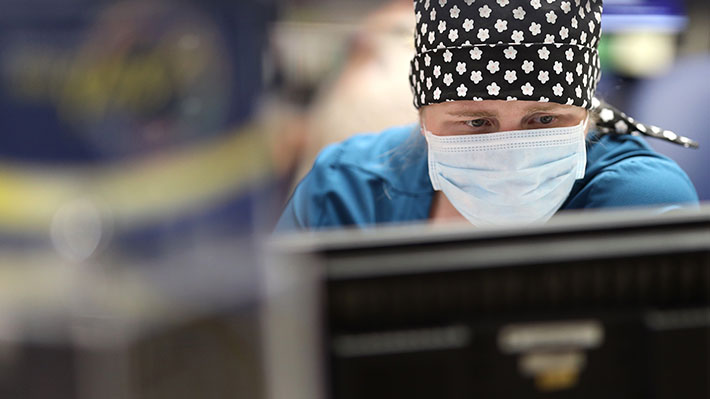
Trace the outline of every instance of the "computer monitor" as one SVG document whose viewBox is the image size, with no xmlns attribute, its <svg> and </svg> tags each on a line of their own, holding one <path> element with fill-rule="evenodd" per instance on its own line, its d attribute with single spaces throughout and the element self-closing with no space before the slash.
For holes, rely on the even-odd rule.
<svg viewBox="0 0 710 399">
<path fill-rule="evenodd" d="M 280 239 L 274 247 L 280 255 L 267 270 L 270 299 L 266 319 L 271 397 L 383 398 L 469 398 L 473 397 L 560 398 L 708 398 L 710 393 L 710 207 L 657 215 L 648 211 L 591 213 L 562 216 L 543 226 L 497 229 L 420 226 L 315 234 Z"/>
</svg>

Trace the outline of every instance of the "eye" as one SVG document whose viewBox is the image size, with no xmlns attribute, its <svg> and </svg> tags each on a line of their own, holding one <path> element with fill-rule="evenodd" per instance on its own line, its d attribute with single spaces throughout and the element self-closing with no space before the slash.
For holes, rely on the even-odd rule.
<svg viewBox="0 0 710 399">
<path fill-rule="evenodd" d="M 474 119 L 476 120 L 471 120 L 466 122 L 467 125 L 471 127 L 477 128 L 485 126 L 487 121 L 484 119 Z"/>
<path fill-rule="evenodd" d="M 542 124 L 548 124 L 552 123 L 555 119 L 555 117 L 550 115 L 544 115 L 539 118 L 539 122 Z"/>
</svg>

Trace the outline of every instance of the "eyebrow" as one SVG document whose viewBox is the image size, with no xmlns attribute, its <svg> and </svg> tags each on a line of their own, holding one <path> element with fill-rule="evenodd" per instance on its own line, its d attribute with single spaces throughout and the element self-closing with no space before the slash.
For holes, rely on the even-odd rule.
<svg viewBox="0 0 710 399">
<path fill-rule="evenodd" d="M 459 110 L 455 111 L 447 112 L 448 116 L 463 117 L 497 117 L 496 113 L 485 111 L 474 111 Z"/>
<path fill-rule="evenodd" d="M 570 112 L 570 110 L 563 108 L 561 109 L 557 107 L 553 106 L 535 106 L 537 107 L 533 107 L 526 111 L 527 116 L 528 115 L 539 112 L 552 112 L 561 114 L 564 113 Z"/>
<path fill-rule="evenodd" d="M 465 117 L 474 118 L 485 117 L 494 118 L 498 116 L 497 113 L 488 111 L 468 111 L 464 109 L 460 110 L 450 111 L 446 113 L 450 116 L 459 117 Z M 570 110 L 556 108 L 558 107 L 541 105 L 533 107 L 525 111 L 525 117 L 539 112 L 547 112 L 559 114 L 565 114 L 570 112 Z"/>
</svg>

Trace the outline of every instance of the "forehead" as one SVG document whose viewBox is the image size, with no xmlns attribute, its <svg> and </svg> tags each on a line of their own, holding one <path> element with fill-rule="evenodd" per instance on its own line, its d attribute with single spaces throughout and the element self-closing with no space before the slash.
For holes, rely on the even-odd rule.
<svg viewBox="0 0 710 399">
<path fill-rule="evenodd" d="M 582 112 L 585 110 L 580 107 L 547 102 L 529 101 L 483 100 L 485 101 L 458 101 L 444 102 L 423 107 L 432 111 L 430 112 L 442 113 L 465 114 L 475 113 L 496 114 L 505 114 L 518 113 L 527 114 L 533 112 L 543 112 L 566 113 Z"/>
</svg>

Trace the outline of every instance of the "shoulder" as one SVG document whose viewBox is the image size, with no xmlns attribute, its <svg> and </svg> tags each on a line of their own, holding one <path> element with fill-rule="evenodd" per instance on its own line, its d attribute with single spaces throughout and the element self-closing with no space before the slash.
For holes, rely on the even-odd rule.
<svg viewBox="0 0 710 399">
<path fill-rule="evenodd" d="M 330 184 L 321 186 L 325 189 L 345 189 L 338 182 L 346 182 L 349 188 L 361 190 L 371 182 L 382 182 L 399 192 L 417 194 L 429 191 L 429 187 L 421 182 L 422 171 L 426 166 L 426 146 L 423 138 L 414 125 L 406 125 L 388 129 L 380 133 L 356 135 L 342 142 L 328 146 L 318 156 L 309 175 L 320 180 L 327 180 Z"/>
<path fill-rule="evenodd" d="M 405 125 L 391 128 L 378 133 L 358 134 L 338 143 L 333 144 L 325 148 L 319 155 L 314 165 L 314 170 L 323 166 L 336 167 L 352 167 L 364 171 L 371 171 L 375 173 L 402 147 L 416 134 L 415 125 Z"/>
<path fill-rule="evenodd" d="M 658 153 L 649 147 L 642 138 L 629 135 L 605 135 L 589 146 L 587 171 L 584 179 L 576 185 L 570 200 L 570 207 L 577 208 L 642 206 L 677 204 L 693 204 L 699 201 L 692 183 L 687 175 L 673 160 Z"/>
<path fill-rule="evenodd" d="M 288 203 L 282 219 L 291 218 L 289 224 L 301 228 L 309 228 L 369 224 L 386 217 L 383 213 L 387 206 L 394 206 L 392 200 L 385 204 L 384 199 L 391 199 L 394 191 L 413 189 L 412 176 L 422 174 L 413 168 L 401 168 L 401 153 L 416 136 L 415 125 L 409 125 L 389 129 L 380 133 L 356 135 L 342 142 L 331 145 L 322 150 L 310 171 L 298 185 Z M 421 162 L 415 163 L 426 165 L 424 156 Z M 404 186 L 399 182 L 408 182 L 409 186 Z"/>
</svg>

